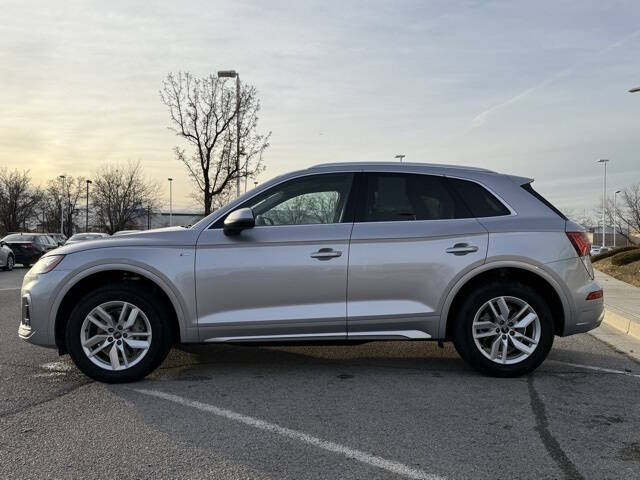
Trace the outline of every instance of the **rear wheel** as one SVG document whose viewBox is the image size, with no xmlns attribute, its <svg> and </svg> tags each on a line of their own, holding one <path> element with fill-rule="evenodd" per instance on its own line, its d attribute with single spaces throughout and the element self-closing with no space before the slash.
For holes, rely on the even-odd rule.
<svg viewBox="0 0 640 480">
<path fill-rule="evenodd" d="M 513 377 L 531 372 L 541 364 L 549 353 L 553 342 L 553 323 L 550 311 L 544 299 L 529 286 L 515 282 L 500 281 L 479 288 L 467 296 L 458 312 L 455 325 L 454 344 L 461 357 L 474 368 L 488 375 L 503 377 Z"/>
<path fill-rule="evenodd" d="M 151 291 L 128 283 L 102 287 L 86 295 L 72 311 L 66 330 L 66 339 L 67 349 L 78 368 L 88 376 L 96 380 L 109 383 L 117 383 L 134 381 L 144 377 L 154 370 L 165 358 L 171 346 L 172 340 L 169 319 L 164 310 Z"/>
</svg>

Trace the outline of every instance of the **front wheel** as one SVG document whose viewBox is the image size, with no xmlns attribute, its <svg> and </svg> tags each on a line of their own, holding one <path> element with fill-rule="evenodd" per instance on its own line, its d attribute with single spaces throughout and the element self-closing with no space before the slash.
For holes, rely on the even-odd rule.
<svg viewBox="0 0 640 480">
<path fill-rule="evenodd" d="M 154 297 L 153 292 L 140 286 L 122 283 L 111 286 L 105 286 L 91 292 L 81 299 L 72 312 L 66 330 L 66 341 L 67 349 L 74 362 L 83 373 L 96 380 L 108 383 L 118 383 L 136 381 L 151 373 L 165 358 L 171 346 L 172 337 L 169 320 L 161 303 Z"/>
<path fill-rule="evenodd" d="M 461 357 L 474 368 L 488 375 L 500 377 L 514 377 L 529 373 L 539 366 L 547 356 L 553 344 L 553 323 L 551 313 L 545 300 L 529 286 L 516 282 L 501 281 L 480 287 L 468 295 L 458 312 L 454 332 L 454 344 Z"/>
<path fill-rule="evenodd" d="M 12 271 L 15 265 L 15 261 L 13 255 L 8 255 L 7 260 L 6 266 L 3 269 L 6 271 Z"/>
</svg>

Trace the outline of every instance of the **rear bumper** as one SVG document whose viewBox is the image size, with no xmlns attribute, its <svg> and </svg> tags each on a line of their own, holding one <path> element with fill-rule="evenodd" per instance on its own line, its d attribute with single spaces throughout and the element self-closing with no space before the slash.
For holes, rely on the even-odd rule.
<svg viewBox="0 0 640 480">
<path fill-rule="evenodd" d="M 14 251 L 14 255 L 15 263 L 25 265 L 30 265 L 36 262 L 42 255 L 42 253 L 36 253 L 32 255 L 29 255 L 22 252 L 18 252 Z"/>
<path fill-rule="evenodd" d="M 565 324 L 565 328 L 563 334 L 563 336 L 587 332 L 596 328 L 599 327 L 603 320 L 604 316 L 604 306 L 600 300 L 600 305 L 594 305 L 589 308 L 585 308 L 576 314 L 575 322 L 569 324 Z M 597 302 L 597 300 L 592 300 L 588 302 Z"/>
<path fill-rule="evenodd" d="M 563 288 L 569 308 L 565 313 L 564 323 L 561 336 L 566 336 L 589 331 L 599 327 L 604 317 L 604 297 L 588 300 L 587 297 L 590 293 L 602 290 L 601 286 L 592 278 L 582 261 L 578 257 L 550 263 L 545 266 L 552 269 L 562 282 Z"/>
</svg>

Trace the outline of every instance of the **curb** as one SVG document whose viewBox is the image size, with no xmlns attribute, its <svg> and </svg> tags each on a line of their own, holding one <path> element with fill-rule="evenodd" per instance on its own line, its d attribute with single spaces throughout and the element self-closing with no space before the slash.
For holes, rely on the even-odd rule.
<svg viewBox="0 0 640 480">
<path fill-rule="evenodd" d="M 637 323 L 626 317 L 605 308 L 605 315 L 603 321 L 606 324 L 637 340 L 640 340 L 640 324 Z"/>
</svg>

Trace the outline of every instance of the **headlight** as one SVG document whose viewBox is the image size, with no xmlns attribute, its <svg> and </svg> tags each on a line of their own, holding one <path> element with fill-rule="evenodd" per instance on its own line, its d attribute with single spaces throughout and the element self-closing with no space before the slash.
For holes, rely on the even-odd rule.
<svg viewBox="0 0 640 480">
<path fill-rule="evenodd" d="M 35 265 L 31 269 L 30 273 L 37 274 L 44 274 L 49 272 L 55 268 L 61 261 L 64 257 L 64 255 L 51 255 L 49 256 L 43 257 L 37 261 Z"/>
</svg>

